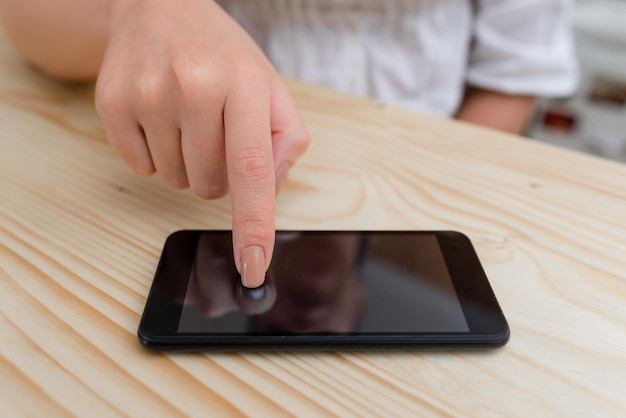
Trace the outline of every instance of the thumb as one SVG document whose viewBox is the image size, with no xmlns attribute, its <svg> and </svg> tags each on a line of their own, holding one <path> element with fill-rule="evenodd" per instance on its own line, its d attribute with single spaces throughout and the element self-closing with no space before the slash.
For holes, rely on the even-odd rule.
<svg viewBox="0 0 626 418">
<path fill-rule="evenodd" d="M 285 181 L 291 168 L 295 164 L 297 160 L 307 149 L 310 142 L 310 138 L 296 106 L 287 88 L 281 79 L 275 72 L 270 79 L 270 93 L 271 97 L 270 110 L 270 121 L 272 136 L 272 141 L 273 155 L 276 178 L 276 193 Z"/>
</svg>

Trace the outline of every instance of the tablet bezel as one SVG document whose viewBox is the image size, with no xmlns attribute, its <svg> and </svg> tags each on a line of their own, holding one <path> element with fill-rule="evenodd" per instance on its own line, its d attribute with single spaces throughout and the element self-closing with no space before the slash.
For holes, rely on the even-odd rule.
<svg viewBox="0 0 626 418">
<path fill-rule="evenodd" d="M 183 303 L 199 237 L 204 233 L 232 235 L 230 230 L 203 231 L 199 230 L 186 230 L 176 232 L 169 236 L 164 246 L 138 330 L 139 339 L 146 347 L 157 350 L 217 350 L 221 351 L 240 350 L 338 350 L 443 347 L 480 347 L 489 348 L 500 347 L 508 341 L 510 332 L 507 322 L 470 240 L 463 233 L 451 231 L 297 231 L 306 234 L 342 234 L 346 233 L 381 234 L 428 234 L 436 236 L 469 329 L 465 332 L 393 333 L 369 333 L 281 335 L 218 334 L 200 333 L 178 333 L 178 329 Z"/>
</svg>

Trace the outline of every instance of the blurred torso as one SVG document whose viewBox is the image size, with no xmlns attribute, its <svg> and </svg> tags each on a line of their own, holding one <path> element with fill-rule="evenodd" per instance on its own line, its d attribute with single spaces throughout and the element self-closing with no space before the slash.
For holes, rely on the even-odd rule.
<svg viewBox="0 0 626 418">
<path fill-rule="evenodd" d="M 261 47 L 278 71 L 283 75 L 357 94 L 370 96 L 417 110 L 443 115 L 452 115 L 456 110 L 462 97 L 472 34 L 473 11 L 471 2 L 462 0 L 219 0 L 220 4 L 245 28 Z"/>
</svg>

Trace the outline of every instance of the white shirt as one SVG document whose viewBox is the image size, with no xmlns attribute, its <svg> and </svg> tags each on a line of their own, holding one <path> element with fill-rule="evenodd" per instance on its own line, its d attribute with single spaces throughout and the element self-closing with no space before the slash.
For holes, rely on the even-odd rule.
<svg viewBox="0 0 626 418">
<path fill-rule="evenodd" d="M 280 73 L 284 75 L 397 104 L 417 110 L 447 116 L 454 115 L 460 103 L 466 84 L 512 94 L 529 94 L 541 96 L 559 96 L 571 94 L 577 85 L 577 64 L 568 19 L 570 0 L 218 0 L 221 5 L 250 33 Z"/>
</svg>

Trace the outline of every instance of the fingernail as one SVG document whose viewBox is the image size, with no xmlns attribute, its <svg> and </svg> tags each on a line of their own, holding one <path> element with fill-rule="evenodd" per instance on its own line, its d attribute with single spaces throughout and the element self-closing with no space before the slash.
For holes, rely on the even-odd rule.
<svg viewBox="0 0 626 418">
<path fill-rule="evenodd" d="M 277 171 L 276 176 L 276 194 L 277 194 L 284 184 L 288 176 L 290 168 L 290 164 L 288 163 L 283 163 L 279 168 Z"/>
<path fill-rule="evenodd" d="M 241 260 L 241 279 L 243 286 L 250 288 L 255 288 L 261 286 L 264 282 L 266 270 L 265 267 L 265 257 L 263 249 L 258 246 L 251 246 L 242 250 L 240 258 Z"/>
</svg>

